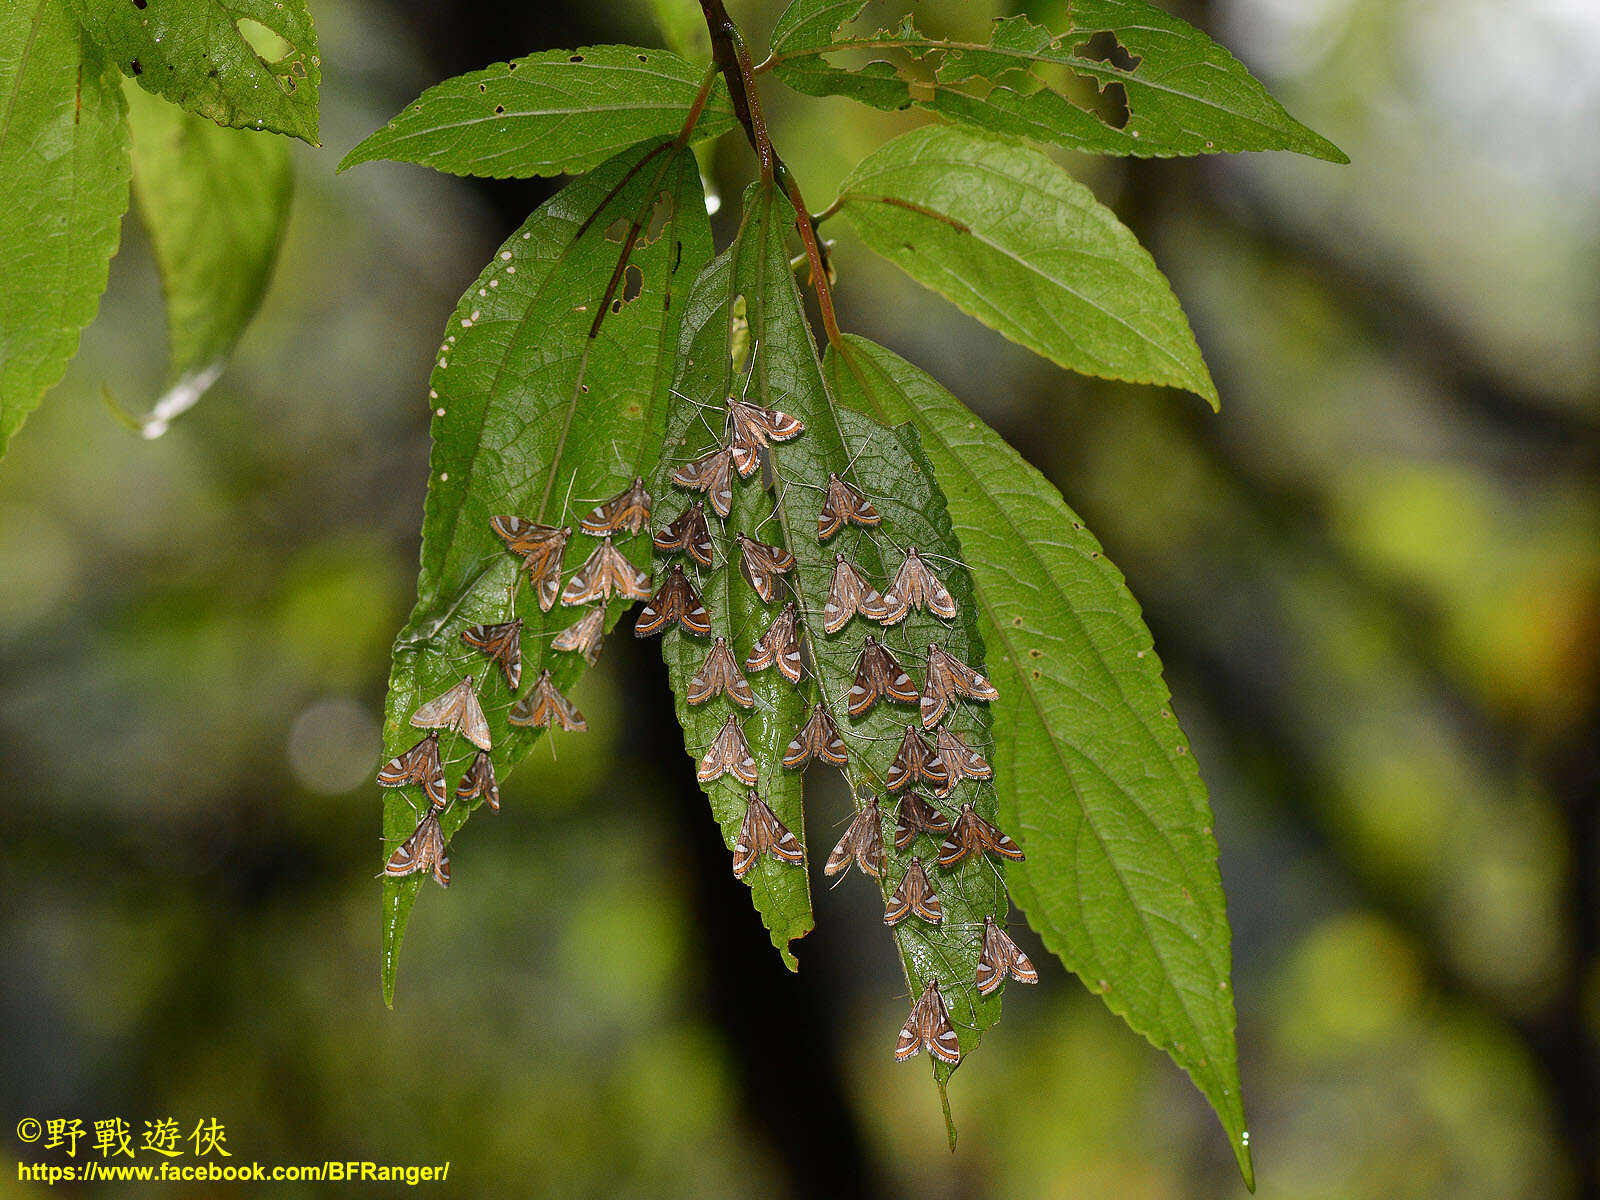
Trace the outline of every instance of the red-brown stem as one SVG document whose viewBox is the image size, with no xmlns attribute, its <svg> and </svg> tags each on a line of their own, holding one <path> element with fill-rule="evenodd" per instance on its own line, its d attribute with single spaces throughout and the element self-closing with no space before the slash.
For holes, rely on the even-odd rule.
<svg viewBox="0 0 1600 1200">
<path fill-rule="evenodd" d="M 841 341 L 829 283 L 827 258 L 796 180 L 773 146 L 764 121 L 753 61 L 743 35 L 726 11 L 723 0 L 700 0 L 711 39 L 714 61 L 728 85 L 735 113 L 757 154 L 764 182 L 781 186 L 796 213 L 796 225 L 806 252 L 826 335 L 833 344 Z"/>
</svg>

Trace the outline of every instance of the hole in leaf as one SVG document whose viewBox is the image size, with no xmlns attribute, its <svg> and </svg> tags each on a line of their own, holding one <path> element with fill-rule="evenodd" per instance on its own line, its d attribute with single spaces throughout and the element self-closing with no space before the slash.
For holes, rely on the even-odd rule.
<svg viewBox="0 0 1600 1200">
<path fill-rule="evenodd" d="M 636 57 L 640 63 L 647 63 L 648 59 L 645 54 L 638 54 Z"/>
<path fill-rule="evenodd" d="M 1112 31 L 1104 30 L 1093 34 L 1088 40 L 1075 47 L 1074 52 L 1077 56 L 1094 61 L 1103 62 L 1117 70 L 1131 72 L 1137 69 L 1143 60 L 1139 57 L 1132 55 L 1118 40 Z"/>
<path fill-rule="evenodd" d="M 659 238 L 675 211 L 675 201 L 672 193 L 663 189 L 656 199 L 649 218 L 639 240 L 641 245 L 649 245 Z"/>
<path fill-rule="evenodd" d="M 644 279 L 642 270 L 638 265 L 630 263 L 624 272 L 624 276 L 621 297 L 623 304 L 630 303 L 642 293 Z"/>
<path fill-rule="evenodd" d="M 1130 119 L 1131 113 L 1124 84 L 1113 80 L 1099 91 L 1094 106 L 1095 115 L 1104 123 L 1113 129 L 1125 129 Z"/>
<path fill-rule="evenodd" d="M 573 63 L 579 63 L 584 61 L 583 55 L 579 54 L 574 54 L 570 56 L 569 61 Z"/>
<path fill-rule="evenodd" d="M 147 7 L 147 0 L 132 0 L 133 5 L 136 9 L 143 10 Z"/>
<path fill-rule="evenodd" d="M 627 218 L 619 217 L 612 222 L 605 230 L 604 237 L 609 241 L 619 244 L 625 242 L 631 225 Z"/>
<path fill-rule="evenodd" d="M 502 115 L 506 112 L 504 104 L 497 104 L 494 109 L 495 116 Z"/>
<path fill-rule="evenodd" d="M 479 83 L 479 89 L 480 93 L 486 93 L 487 89 L 487 85 L 484 83 Z"/>
</svg>

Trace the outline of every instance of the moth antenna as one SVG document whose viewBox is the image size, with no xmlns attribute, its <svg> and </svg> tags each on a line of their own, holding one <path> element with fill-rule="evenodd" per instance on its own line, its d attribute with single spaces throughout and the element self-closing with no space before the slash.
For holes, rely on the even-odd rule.
<svg viewBox="0 0 1600 1200">
<path fill-rule="evenodd" d="M 570 504 L 572 492 L 575 486 L 577 474 L 576 468 L 569 478 L 568 487 L 566 497 L 563 503 L 562 512 L 562 523 L 570 512 Z"/>
<path fill-rule="evenodd" d="M 749 387 L 752 381 L 758 354 L 760 349 L 760 342 L 757 340 L 752 342 L 750 352 L 749 366 L 740 397 L 742 401 L 747 396 Z"/>
<path fill-rule="evenodd" d="M 846 472 L 852 471 L 856 461 L 860 456 L 871 444 L 877 434 L 874 432 L 869 435 L 867 439 L 855 453 L 851 455 L 846 464 L 845 471 L 840 472 L 841 476 Z"/>
</svg>

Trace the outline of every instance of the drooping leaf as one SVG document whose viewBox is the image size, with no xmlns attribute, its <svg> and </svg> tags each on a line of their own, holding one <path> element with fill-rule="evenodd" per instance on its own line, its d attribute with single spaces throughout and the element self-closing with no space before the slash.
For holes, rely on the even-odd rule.
<svg viewBox="0 0 1600 1200">
<path fill-rule="evenodd" d="M 1012 892 L 1049 948 L 1117 1013 L 1185 1069 L 1219 1114 L 1247 1183 L 1254 1183 L 1239 1082 L 1230 978 L 1230 939 L 1206 792 L 1176 719 L 1149 634 L 1123 579 L 1053 485 L 945 389 L 897 355 L 860 337 L 851 337 L 828 351 L 824 372 L 840 402 L 882 421 L 914 423 L 949 499 L 950 513 L 974 578 L 992 679 L 999 692 L 995 770 L 1002 822 L 1029 856 L 1007 873 Z"/>
<path fill-rule="evenodd" d="M 0 455 L 26 416 L 59 379 L 77 347 L 81 329 L 93 320 L 119 240 L 121 217 L 128 204 L 129 154 L 124 102 L 116 72 L 82 32 L 64 0 L 33 0 L 6 6 L 0 14 L 0 91 L 6 111 L 0 126 L 0 180 L 4 181 L 7 202 L 0 206 Z"/>
<path fill-rule="evenodd" d="M 1262 150 L 1289 150 L 1340 163 L 1349 161 L 1337 147 L 1291 118 L 1235 58 L 1200 31 L 1143 0 L 1073 0 L 1071 25 L 1056 35 L 1020 15 L 998 20 L 989 43 L 956 42 L 923 35 L 908 15 L 895 27 L 853 34 L 839 31 L 869 7 L 868 0 L 794 0 L 773 29 L 770 63 L 785 83 L 810 95 L 845 95 L 877 108 L 895 110 L 914 104 L 970 125 L 1072 149 L 1109 154 L 1159 156 Z M 828 56 L 856 50 L 891 55 L 859 67 L 836 65 Z M 1106 117 L 1095 93 L 1115 86 L 1125 98 L 1125 111 Z M 1087 84 L 1077 97 L 1052 77 L 1063 68 Z M 1091 37 L 1114 35 L 1118 50 L 1094 58 Z"/>
<path fill-rule="evenodd" d="M 81 22 L 122 71 L 149 91 L 224 126 L 288 134 L 317 146 L 320 67 L 315 30 L 304 0 L 79 0 L 71 0 Z"/>
<path fill-rule="evenodd" d="M 501 178 L 557 175 L 584 171 L 634 143 L 677 134 L 691 112 L 705 70 L 661 49 L 607 45 L 537 53 L 458 76 L 428 89 L 384 127 L 367 137 L 346 155 L 339 169 L 378 159 L 411 162 L 454 174 Z M 719 136 L 733 127 L 734 120 L 725 85 L 718 79 L 693 132 L 697 139 Z"/>
<path fill-rule="evenodd" d="M 579 519 L 594 503 L 619 491 L 658 460 L 683 308 L 690 282 L 712 253 L 698 169 L 691 154 L 668 142 L 628 150 L 562 190 L 534 212 L 468 289 L 450 319 L 431 380 L 433 446 L 416 607 L 395 645 L 384 728 L 384 757 L 403 752 L 423 735 L 407 723 L 417 706 L 472 673 L 494 738 L 493 764 L 502 778 L 529 749 L 537 734 L 506 725 L 512 695 L 500 670 L 460 640 L 466 626 L 523 618 L 521 694 L 527 694 L 545 667 L 564 692 L 582 673 L 582 656 L 550 649 L 551 636 L 582 616 L 582 609 L 561 605 L 542 613 L 520 565 L 491 530 L 490 517 L 509 513 L 537 522 L 573 526 L 563 569 L 570 574 L 599 543 L 578 531 Z M 386 998 L 392 1000 L 398 950 L 422 879 L 385 880 L 383 891 L 383 979 Z M 383 828 L 387 853 L 413 831 L 422 802 L 415 787 L 385 792 Z M 448 788 L 452 791 L 475 753 L 466 739 L 449 734 L 440 740 Z M 616 540 L 635 564 L 647 565 L 650 545 L 647 533 Z M 442 816 L 446 835 L 453 835 L 469 814 L 458 802 Z M 455 886 L 470 886 L 471 865 L 459 863 Z M 606 622 L 613 625 L 624 604 L 614 600 Z"/>
<path fill-rule="evenodd" d="M 1096 376 L 1186 388 L 1216 405 L 1217 394 L 1186 319 L 1165 277 L 1132 233 L 1086 189 L 1042 153 L 1017 144 L 951 127 L 926 126 L 893 139 L 858 164 L 840 184 L 841 212 L 871 247 L 990 327 L 1068 369 Z"/>
<path fill-rule="evenodd" d="M 218 375 L 264 295 L 276 256 L 292 193 L 293 181 L 288 142 L 217 125 L 131 87 L 128 96 L 133 145 L 134 191 L 163 280 L 171 353 L 168 388 L 142 426 L 146 436 L 157 436 L 178 413 L 191 406 Z"/>
<path fill-rule="evenodd" d="M 892 848 L 894 798 L 882 785 L 908 724 L 920 723 L 917 708 L 882 701 L 857 720 L 848 716 L 846 701 L 866 633 L 888 645 L 909 673 L 918 678 L 931 640 L 982 671 L 983 652 L 970 583 L 934 472 L 910 428 L 888 429 L 836 406 L 823 377 L 789 264 L 785 235 L 795 216 L 786 199 L 758 183 L 748 190 L 739 238 L 698 280 L 685 320 L 681 367 L 665 458 L 683 462 L 715 446 L 724 433 L 718 411 L 730 394 L 800 418 L 806 431 L 768 449 L 773 491 L 765 491 L 759 477 L 734 482 L 739 498 L 714 570 L 729 580 L 709 583 L 713 595 L 747 593 L 732 622 L 740 662 L 780 606 L 753 605 L 769 614 L 742 625 L 750 589 L 727 563 L 728 546 L 744 520 L 757 519 L 742 531 L 790 550 L 798 564 L 787 577 L 814 667 L 803 681 L 804 703 L 781 710 L 789 731 L 750 739 L 763 783 L 791 802 L 778 758 L 816 700 L 825 703 L 850 751 L 846 774 L 859 807 L 876 794 L 884 809 L 890 866 L 868 902 L 877 908 L 899 883 L 913 853 L 922 858 L 938 890 L 946 917 L 936 926 L 909 917 L 893 929 L 912 997 L 920 994 L 929 977 L 937 977 L 966 1052 L 999 1016 L 999 996 L 981 998 L 973 986 L 985 914 L 1003 914 L 1004 890 L 995 864 L 969 860 L 952 869 L 936 868 L 937 842 L 923 835 L 904 854 Z M 888 628 L 858 617 L 832 635 L 821 624 L 836 552 L 844 552 L 882 589 L 909 546 L 917 546 L 942 578 L 960 608 L 953 624 L 919 611 Z M 858 486 L 883 514 L 877 530 L 849 528 L 825 544 L 819 542 L 817 520 L 830 470 Z M 979 749 L 993 741 L 985 705 L 962 703 L 946 722 Z M 812 813 L 807 824 L 812 858 L 826 853 L 854 813 Z M 960 803 L 970 802 L 988 819 L 996 815 L 993 785 L 967 783 L 940 804 L 953 817 Z M 710 722 L 695 719 L 685 728 L 691 750 L 704 750 Z M 687 660 L 669 644 L 668 661 L 679 687 Z M 797 896 L 803 879 L 789 883 Z M 939 1066 L 941 1085 L 950 1069 Z"/>
</svg>

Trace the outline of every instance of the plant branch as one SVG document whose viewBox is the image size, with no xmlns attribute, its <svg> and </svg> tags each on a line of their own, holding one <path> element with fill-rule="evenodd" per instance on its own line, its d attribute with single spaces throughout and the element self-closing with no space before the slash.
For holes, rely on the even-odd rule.
<svg viewBox="0 0 1600 1200">
<path fill-rule="evenodd" d="M 756 71 L 746 40 L 720 0 L 700 0 L 710 36 L 714 61 L 728 85 L 734 110 L 759 158 L 763 182 L 782 187 L 796 214 L 796 225 L 806 252 L 825 330 L 830 343 L 841 341 L 831 293 L 831 270 L 826 253 L 796 180 L 777 152 L 768 133 L 755 79 Z"/>
</svg>

